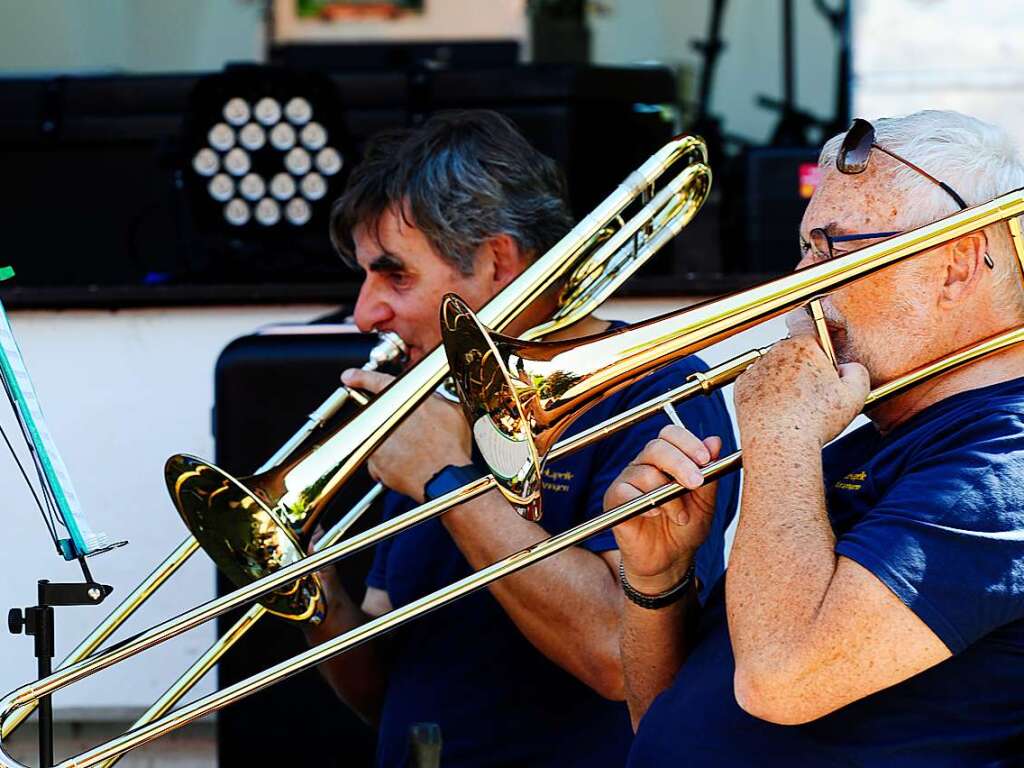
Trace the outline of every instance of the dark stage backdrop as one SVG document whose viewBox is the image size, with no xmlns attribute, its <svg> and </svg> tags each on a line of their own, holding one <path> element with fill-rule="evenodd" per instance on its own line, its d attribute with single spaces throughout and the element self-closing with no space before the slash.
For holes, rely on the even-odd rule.
<svg viewBox="0 0 1024 768">
<path fill-rule="evenodd" d="M 324 220 L 276 237 L 254 226 L 211 232 L 195 217 L 188 195 L 193 151 L 186 151 L 187 115 L 199 77 L 192 75 L 0 78 L 0 157 L 7 191 L 0 222 L 6 236 L 5 259 L 14 264 L 18 277 L 0 288 L 0 297 L 11 306 L 114 306 L 255 301 L 350 301 L 357 292 L 356 275 L 346 271 L 330 247 Z M 368 137 L 381 129 L 418 124 L 434 111 L 458 108 L 492 108 L 509 116 L 539 149 L 556 159 L 567 172 L 574 213 L 584 215 L 673 133 L 659 106 L 676 101 L 674 74 L 663 68 L 621 68 L 563 65 L 523 65 L 441 70 L 319 71 L 314 74 L 336 92 L 346 141 L 345 169 L 352 167 Z M 665 291 L 665 275 L 674 274 L 675 258 L 669 253 L 648 267 L 632 285 Z M 258 77 L 259 69 L 246 68 L 247 75 Z"/>
</svg>

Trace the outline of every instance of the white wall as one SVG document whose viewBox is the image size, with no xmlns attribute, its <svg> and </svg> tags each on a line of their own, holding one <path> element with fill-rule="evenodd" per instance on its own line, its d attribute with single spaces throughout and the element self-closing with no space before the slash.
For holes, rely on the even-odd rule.
<svg viewBox="0 0 1024 768">
<path fill-rule="evenodd" d="M 228 61 L 261 61 L 264 55 L 264 27 L 262 3 L 253 0 L 121 0 L 33 0 L 27 3 L 15 2 L 0 3 L 0 72 L 78 72 L 100 70 L 118 70 L 140 72 L 173 72 L 218 70 Z"/>
<path fill-rule="evenodd" d="M 969 114 L 1005 128 L 1020 146 L 1024 145 L 1024 18 L 1019 0 L 974 0 L 970 2 L 923 3 L 912 0 L 858 0 L 855 17 L 856 48 L 854 57 L 856 110 L 867 118 L 905 114 L 922 109 L 952 109 Z"/>
<path fill-rule="evenodd" d="M 54 437 L 67 464 L 86 513 L 97 530 L 131 543 L 126 547 L 89 559 L 95 578 L 117 589 L 103 607 L 56 609 L 58 660 L 187 535 L 163 486 L 163 463 L 170 454 L 186 452 L 212 458 L 211 411 L 213 400 L 213 366 L 222 348 L 233 339 L 270 322 L 306 321 L 331 309 L 311 306 L 101 311 L 24 311 L 12 313 L 12 325 Z M 80 570 L 56 556 L 41 521 L 6 449 L 0 449 L 0 488 L 4 488 L 3 537 L 0 541 L 0 608 L 34 604 L 36 579 L 79 580 Z M 141 658 L 55 696 L 57 709 L 144 707 L 154 699 L 214 637 L 211 624 Z M 214 596 L 213 568 L 205 556 L 197 555 L 116 640 Z M 27 681 L 35 669 L 30 638 L 0 633 L 0 690 L 7 691 Z M 9 435 L 20 436 L 7 408 L 0 404 L 0 421 Z"/>
</svg>

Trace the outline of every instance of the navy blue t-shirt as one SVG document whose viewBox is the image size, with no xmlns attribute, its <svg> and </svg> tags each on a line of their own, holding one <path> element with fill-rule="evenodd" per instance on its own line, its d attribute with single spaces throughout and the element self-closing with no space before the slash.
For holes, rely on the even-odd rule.
<svg viewBox="0 0 1024 768">
<path fill-rule="evenodd" d="M 869 424 L 827 447 L 823 456 L 828 514 L 837 538 L 836 552 L 863 565 L 883 582 L 944 642 L 954 656 L 922 673 L 803 726 L 777 726 L 749 716 L 737 706 L 733 687 L 734 663 L 725 614 L 725 577 L 716 585 L 702 613 L 693 650 L 670 689 L 657 698 L 640 725 L 628 765 L 638 768 L 650 766 L 856 766 L 945 767 L 1024 765 L 1024 378 L 954 395 L 926 409 L 883 437 Z"/>
<path fill-rule="evenodd" d="M 410 724 L 421 722 L 439 723 L 442 733 L 444 766 L 622 767 L 633 735 L 625 703 L 606 700 L 542 655 L 526 640 L 487 589 L 414 621 L 394 634 L 394 654 L 378 736 L 378 766 L 404 766 Z M 550 463 L 544 470 L 542 526 L 553 535 L 601 512 L 604 490 L 668 421 L 662 413 L 574 454 Z M 393 606 L 401 606 L 470 573 L 471 569 L 439 519 L 432 520 L 378 545 L 367 585 L 387 591 Z M 672 365 L 611 396 L 580 417 L 567 434 L 577 432 L 682 383 L 690 373 L 706 368 L 696 357 Z M 727 411 L 720 395 L 697 398 L 677 407 L 678 416 L 696 435 L 722 435 L 728 452 L 735 444 Z M 714 521 L 717 545 L 710 542 L 700 557 L 702 573 L 710 581 L 722 572 L 722 534 L 734 508 L 737 484 L 735 479 L 723 481 L 720 519 Z M 582 545 L 595 553 L 617 548 L 611 531 L 593 537 Z M 396 515 L 412 507 L 410 500 L 392 493 L 385 498 L 385 518 Z"/>
</svg>

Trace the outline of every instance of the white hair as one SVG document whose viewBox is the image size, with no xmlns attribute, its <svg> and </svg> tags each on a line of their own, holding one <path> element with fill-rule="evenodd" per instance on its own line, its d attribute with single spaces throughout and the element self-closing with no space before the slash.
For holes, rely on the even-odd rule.
<svg viewBox="0 0 1024 768">
<path fill-rule="evenodd" d="M 874 120 L 875 143 L 913 163 L 957 192 L 968 206 L 982 204 L 1002 194 L 1024 186 L 1024 166 L 1015 143 L 1005 130 L 972 117 L 954 111 L 924 110 L 902 117 Z M 955 213 L 959 207 L 952 197 L 940 187 L 904 164 L 893 160 L 886 164 L 887 172 L 884 178 L 888 190 L 900 203 L 899 226 L 904 229 L 919 227 Z M 824 168 L 834 163 L 845 133 L 828 139 L 820 154 L 819 165 Z M 1004 292 L 1010 290 L 1009 281 L 1019 279 L 1020 271 L 1012 264 L 1004 264 L 997 268 L 996 282 Z M 995 226 L 986 229 L 1000 241 L 997 245 L 1010 248 L 1011 243 L 1006 227 Z"/>
<path fill-rule="evenodd" d="M 876 143 L 913 163 L 953 188 L 969 206 L 978 205 L 1011 190 L 1024 186 L 1024 166 L 1014 142 L 1004 130 L 972 117 L 953 111 L 924 110 L 899 118 L 884 118 L 874 121 Z M 887 164 L 890 170 L 887 180 L 889 189 L 902 200 L 900 223 L 908 229 L 921 226 L 956 212 L 957 205 L 950 195 L 909 167 L 895 161 Z M 831 138 L 824 146 L 819 157 L 819 165 L 825 167 L 834 164 L 844 133 Z"/>
</svg>

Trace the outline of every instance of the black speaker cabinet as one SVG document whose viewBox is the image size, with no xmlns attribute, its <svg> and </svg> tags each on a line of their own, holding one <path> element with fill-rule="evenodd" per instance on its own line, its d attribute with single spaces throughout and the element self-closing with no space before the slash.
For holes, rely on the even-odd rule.
<svg viewBox="0 0 1024 768">
<path fill-rule="evenodd" d="M 734 219 L 740 231 L 732 233 L 740 243 L 730 250 L 736 259 L 731 266 L 734 271 L 763 275 L 781 274 L 792 270 L 799 259 L 798 232 L 800 222 L 813 188 L 818 152 L 810 148 L 758 148 L 749 150 L 744 157 L 744 195 L 733 199 L 744 201 L 743 210 Z"/>
<path fill-rule="evenodd" d="M 364 365 L 377 337 L 358 333 L 349 326 L 315 325 L 275 326 L 231 342 L 221 354 L 216 365 L 213 425 L 216 442 L 216 463 L 230 472 L 250 474 L 279 448 L 338 384 L 341 370 Z M 374 733 L 343 705 L 316 670 L 310 670 L 271 687 L 219 712 L 217 718 L 219 765 L 225 768 L 248 765 L 333 766 L 356 768 L 373 764 Z M 219 687 L 223 688 L 308 648 L 300 628 L 268 614 L 218 664 Z M 338 568 L 344 585 L 360 601 L 371 560 L 369 551 L 343 561 Z M 351 481 L 323 516 L 335 520 L 370 486 L 368 475 Z M 218 629 L 223 633 L 242 613 L 236 612 L 221 617 Z M 380 512 L 370 512 L 352 532 L 374 525 Z M 218 595 L 230 590 L 232 586 L 218 575 Z"/>
</svg>

